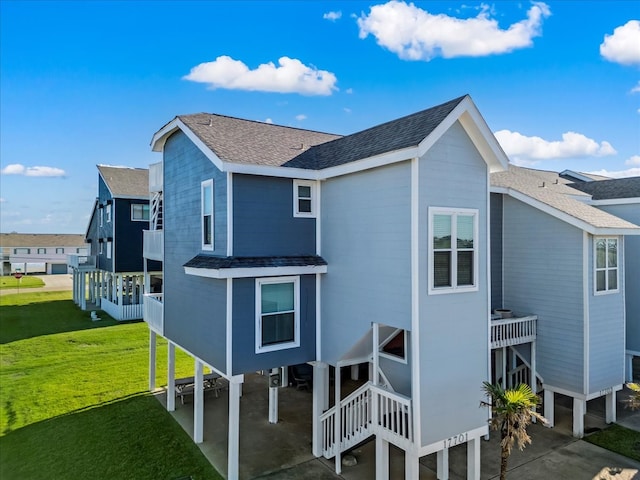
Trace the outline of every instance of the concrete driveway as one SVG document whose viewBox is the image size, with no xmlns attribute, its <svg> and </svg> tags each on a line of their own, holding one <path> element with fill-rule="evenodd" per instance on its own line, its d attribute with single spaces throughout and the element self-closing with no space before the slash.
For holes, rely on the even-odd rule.
<svg viewBox="0 0 640 480">
<path fill-rule="evenodd" d="M 32 276 L 40 278 L 45 282 L 45 286 L 41 287 L 24 289 L 20 289 L 21 292 L 30 291 L 28 292 L 45 291 L 72 291 L 73 280 L 71 274 L 45 275 L 41 275 L 37 274 Z M 0 295 L 12 294 L 13 293 L 18 293 L 18 289 L 0 289 Z"/>
</svg>

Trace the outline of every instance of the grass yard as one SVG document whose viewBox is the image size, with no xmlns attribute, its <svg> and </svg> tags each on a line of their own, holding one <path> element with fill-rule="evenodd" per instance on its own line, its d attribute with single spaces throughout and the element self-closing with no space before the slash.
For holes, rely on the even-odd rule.
<svg viewBox="0 0 640 480">
<path fill-rule="evenodd" d="M 11 276 L 0 276 L 0 289 L 32 288 L 41 287 L 45 285 L 44 281 L 41 278 L 29 276 L 24 276 L 20 279 L 16 279 L 15 277 Z"/>
<path fill-rule="evenodd" d="M 154 397 L 146 392 L 148 381 L 148 329 L 143 322 L 118 323 L 102 312 L 103 320 L 94 322 L 73 304 L 69 292 L 38 292 L 1 296 L 0 304 L 0 478 L 25 480 L 74 478 L 151 480 L 189 477 L 200 480 L 221 478 L 184 431 Z M 193 359 L 177 349 L 176 354 L 176 372 L 179 377 L 193 375 Z M 166 362 L 158 361 L 157 385 L 166 384 Z M 158 341 L 158 359 L 166 358 L 166 342 Z"/>
<path fill-rule="evenodd" d="M 583 439 L 591 443 L 628 457 L 635 460 L 640 461 L 640 432 L 626 428 L 616 424 L 614 424 L 603 430 L 587 436 Z"/>
</svg>

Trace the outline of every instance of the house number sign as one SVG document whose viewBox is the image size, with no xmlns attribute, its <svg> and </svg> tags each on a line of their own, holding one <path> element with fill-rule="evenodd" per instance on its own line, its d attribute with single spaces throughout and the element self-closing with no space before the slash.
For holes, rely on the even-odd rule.
<svg viewBox="0 0 640 480">
<path fill-rule="evenodd" d="M 468 433 L 464 433 L 458 434 L 451 437 L 443 441 L 444 445 L 444 448 L 450 448 L 463 443 L 466 443 L 468 439 Z"/>
</svg>

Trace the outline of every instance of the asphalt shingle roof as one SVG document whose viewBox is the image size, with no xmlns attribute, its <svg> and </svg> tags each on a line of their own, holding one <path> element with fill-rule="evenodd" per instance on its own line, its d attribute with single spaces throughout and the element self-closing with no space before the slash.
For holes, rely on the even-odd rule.
<svg viewBox="0 0 640 480">
<path fill-rule="evenodd" d="M 640 177 L 627 177 L 629 178 L 612 179 L 589 182 L 575 182 L 570 186 L 592 196 L 593 200 L 632 198 L 640 198 Z"/>
<path fill-rule="evenodd" d="M 97 168 L 112 194 L 116 197 L 130 197 L 149 198 L 149 173 L 148 169 L 125 167 L 119 167 L 102 165 L 98 165 Z"/>
<path fill-rule="evenodd" d="M 85 247 L 84 234 L 31 234 L 9 233 L 2 233 L 0 236 L 0 247 Z"/>
<path fill-rule="evenodd" d="M 637 225 L 610 214 L 600 209 L 585 203 L 589 197 L 584 193 L 575 189 L 556 172 L 542 171 L 509 165 L 509 170 L 491 174 L 491 185 L 495 187 L 502 187 L 512 189 L 568 215 L 584 222 L 596 228 L 640 229 Z"/>
<path fill-rule="evenodd" d="M 310 255 L 306 256 L 282 256 L 260 257 L 223 257 L 203 255 L 198 255 L 187 262 L 184 267 L 211 269 L 250 268 L 273 267 L 310 266 L 316 266 L 327 265 L 327 263 L 322 257 Z"/>
</svg>

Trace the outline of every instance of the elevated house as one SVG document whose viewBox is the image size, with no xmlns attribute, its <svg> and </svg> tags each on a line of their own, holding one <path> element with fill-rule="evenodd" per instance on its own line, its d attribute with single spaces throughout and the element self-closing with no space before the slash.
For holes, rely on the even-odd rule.
<svg viewBox="0 0 640 480">
<path fill-rule="evenodd" d="M 495 320 L 492 329 L 492 364 L 495 378 L 509 387 L 526 380 L 535 389 L 544 389 L 544 415 L 553 426 L 556 395 L 570 396 L 573 402 L 573 433 L 577 438 L 584 435 L 584 418 L 589 400 L 605 396 L 607 422 L 616 421 L 616 393 L 625 383 L 625 328 L 629 333 L 629 321 L 639 323 L 628 316 L 625 327 L 625 309 L 629 309 L 629 286 L 638 284 L 638 274 L 632 280 L 625 268 L 637 269 L 637 256 L 628 249 L 640 239 L 640 218 L 636 215 L 622 215 L 615 207 L 595 206 L 590 195 L 575 188 L 576 176 L 529 169 L 510 165 L 508 171 L 491 174 L 491 236 L 492 306 L 496 312 L 506 312 L 515 319 Z M 501 328 L 515 328 L 530 341 L 512 342 L 503 340 Z M 582 174 L 592 185 L 605 184 L 609 181 L 595 181 Z M 512 324 L 519 319 L 528 321 L 517 326 Z M 627 332 L 627 352 L 631 343 Z"/>
<path fill-rule="evenodd" d="M 467 444 L 468 478 L 480 478 L 480 439 L 488 433 L 488 411 L 479 407 L 482 382 L 490 379 L 490 314 L 491 302 L 489 249 L 490 174 L 507 169 L 507 159 L 470 97 L 464 96 L 429 109 L 351 135 L 340 136 L 204 113 L 177 116 L 153 135 L 152 149 L 162 153 L 162 162 L 152 166 L 152 195 L 163 220 L 152 217 L 152 227 L 145 235 L 145 258 L 163 263 L 162 293 L 146 293 L 144 318 L 151 331 L 150 387 L 154 388 L 156 336 L 169 339 L 167 409 L 175 409 L 174 347 L 178 347 L 195 357 L 194 442 L 203 442 L 203 370 L 205 366 L 229 381 L 228 478 L 241 478 L 238 426 L 241 388 L 245 374 L 305 363 L 313 365 L 313 454 L 336 459 L 336 471 L 341 471 L 340 453 L 371 436 L 375 438 L 377 476 L 387 478 L 390 443 L 405 451 L 406 478 L 417 478 L 419 457 L 437 452 L 439 479 L 448 477 L 448 447 Z M 343 366 L 368 365 L 369 379 L 347 396 L 340 391 Z M 269 421 L 277 421 L 277 378 L 269 388 Z M 329 370 L 334 372 L 332 399 Z"/>
<path fill-rule="evenodd" d="M 632 177 L 619 179 L 589 180 L 571 183 L 572 187 L 588 195 L 587 203 L 597 208 L 640 226 L 640 177 Z M 624 277 L 625 293 L 626 336 L 626 381 L 632 381 L 634 377 L 632 358 L 640 356 L 640 237 L 634 236 L 625 238 L 624 247 L 624 263 L 625 273 Z"/>
<path fill-rule="evenodd" d="M 117 320 L 142 319 L 143 299 L 144 289 L 143 230 L 149 228 L 150 207 L 149 196 L 149 175 L 146 169 L 98 165 L 98 195 L 95 201 L 85 236 L 89 251 L 84 255 L 69 255 L 69 262 L 73 275 L 73 299 L 83 310 L 92 304 L 99 307 Z M 150 267 L 157 270 L 161 268 L 159 263 L 152 263 Z"/>
<path fill-rule="evenodd" d="M 2 262 L 1 275 L 7 275 L 17 272 L 25 274 L 31 273 L 54 274 L 68 274 L 67 254 L 86 254 L 86 247 L 83 234 L 36 234 L 2 233 L 0 237 L 0 251 Z"/>
</svg>

